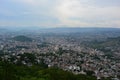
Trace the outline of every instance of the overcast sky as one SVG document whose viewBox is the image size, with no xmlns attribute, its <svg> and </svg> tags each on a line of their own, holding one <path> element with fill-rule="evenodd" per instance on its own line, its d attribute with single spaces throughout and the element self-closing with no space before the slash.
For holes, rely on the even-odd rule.
<svg viewBox="0 0 120 80">
<path fill-rule="evenodd" d="M 45 27 L 119 27 L 120 29 L 120 0 L 0 0 L 0 26 L 28 26 Z"/>
</svg>

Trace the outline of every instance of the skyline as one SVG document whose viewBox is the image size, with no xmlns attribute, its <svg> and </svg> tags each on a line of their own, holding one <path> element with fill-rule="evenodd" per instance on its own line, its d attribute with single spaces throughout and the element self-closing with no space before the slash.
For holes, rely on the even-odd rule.
<svg viewBox="0 0 120 80">
<path fill-rule="evenodd" d="M 46 27 L 50 28 L 59 27 L 96 27 L 105 27 L 120 28 L 120 0 L 104 0 L 103 2 L 99 0 L 1 0 L 0 3 L 0 26 L 20 26 L 18 27 L 31 26 L 42 27 L 46 28 Z"/>
</svg>

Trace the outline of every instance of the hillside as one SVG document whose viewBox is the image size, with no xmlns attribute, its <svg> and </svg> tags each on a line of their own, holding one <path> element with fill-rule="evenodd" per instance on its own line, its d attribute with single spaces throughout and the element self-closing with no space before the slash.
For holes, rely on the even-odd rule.
<svg viewBox="0 0 120 80">
<path fill-rule="evenodd" d="M 21 35 L 19 36 L 15 36 L 13 39 L 13 40 L 23 42 L 32 42 L 32 39 L 28 37 Z"/>
<path fill-rule="evenodd" d="M 106 40 L 102 41 L 96 40 L 88 42 L 86 41 L 82 43 L 83 45 L 97 49 L 98 49 L 105 52 L 111 52 L 111 49 L 118 49 L 116 48 L 120 47 L 120 37 L 117 37 L 113 38 L 107 38 Z"/>
</svg>

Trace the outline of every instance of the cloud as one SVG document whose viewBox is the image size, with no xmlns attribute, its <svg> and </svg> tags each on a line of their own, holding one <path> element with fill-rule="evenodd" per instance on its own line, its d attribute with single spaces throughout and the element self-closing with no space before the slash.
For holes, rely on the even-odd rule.
<svg viewBox="0 0 120 80">
<path fill-rule="evenodd" d="M 9 0 L 11 1 L 7 0 L 6 1 L 2 0 L 3 1 L 5 5 L 2 5 L 3 8 L 0 8 L 0 17 L 2 17 L 0 20 L 0 25 L 2 24 L 6 25 L 5 23 L 9 22 L 8 25 L 14 25 L 14 23 L 17 27 L 17 24 L 23 26 L 21 25 L 28 26 L 44 26 L 49 27 L 47 26 L 58 27 L 64 26 L 73 27 L 120 27 L 120 5 L 119 0 L 106 0 L 102 1 L 98 0 Z M 10 18 L 10 19 L 5 18 L 7 17 L 4 17 L 6 14 L 8 18 L 11 17 Z M 5 6 L 6 4 L 7 6 L 7 7 Z"/>
<path fill-rule="evenodd" d="M 116 25 L 115 19 L 117 19 L 117 21 L 120 20 L 120 11 L 118 11 L 120 8 L 119 6 L 108 6 L 104 7 L 92 5 L 92 2 L 90 5 L 90 3 L 88 4 L 88 0 L 87 1 L 87 2 L 83 2 L 80 0 L 63 0 L 65 1 L 61 1 L 59 5 L 56 7 L 56 11 L 57 15 L 56 16 L 58 17 L 62 24 L 75 26 L 82 26 L 80 27 L 85 26 L 87 27 L 92 26 L 103 26 L 103 27 L 107 26 L 111 27 L 112 26 L 113 28 L 113 25 Z M 77 20 L 71 19 L 69 18 L 77 18 Z M 111 21 L 112 23 L 112 24 L 110 23 Z"/>
</svg>

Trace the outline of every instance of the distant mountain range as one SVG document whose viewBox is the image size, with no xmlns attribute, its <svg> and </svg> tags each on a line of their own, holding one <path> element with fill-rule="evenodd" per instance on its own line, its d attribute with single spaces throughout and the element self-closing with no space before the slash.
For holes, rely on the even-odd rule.
<svg viewBox="0 0 120 80">
<path fill-rule="evenodd" d="M 1 31 L 4 32 L 2 31 L 13 32 L 35 32 L 44 33 L 48 32 L 55 33 L 65 33 L 78 32 L 82 32 L 80 33 L 87 32 L 97 32 L 100 31 L 98 32 L 105 31 L 120 31 L 120 28 L 93 28 L 95 27 L 91 28 L 81 28 L 77 27 L 73 28 L 72 26 L 72 28 L 68 27 L 54 28 L 48 28 L 34 27 L 0 27 L 0 33 Z"/>
</svg>

